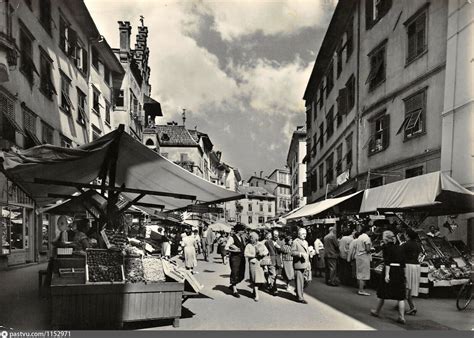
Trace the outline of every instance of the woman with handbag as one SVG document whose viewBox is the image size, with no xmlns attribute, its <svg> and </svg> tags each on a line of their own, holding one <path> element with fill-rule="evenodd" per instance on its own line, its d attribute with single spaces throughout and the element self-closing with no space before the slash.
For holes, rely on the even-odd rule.
<svg viewBox="0 0 474 338">
<path fill-rule="evenodd" d="M 249 265 L 249 271 L 250 279 L 252 284 L 253 290 L 254 301 L 257 302 L 259 301 L 259 296 L 258 291 L 259 285 L 265 283 L 265 278 L 263 269 L 261 265 L 261 261 L 263 257 L 268 257 L 268 251 L 265 246 L 258 242 L 259 237 L 257 233 L 251 232 L 249 236 L 250 243 L 246 245 L 244 253 L 245 257 L 248 259 Z"/>
<path fill-rule="evenodd" d="M 286 290 L 290 292 L 290 282 L 294 279 L 295 275 L 294 269 L 293 266 L 293 258 L 291 253 L 292 239 L 289 235 L 285 239 L 284 243 L 281 247 L 282 257 L 283 270 L 282 273 L 284 280 L 285 278 L 286 286 Z"/>
</svg>

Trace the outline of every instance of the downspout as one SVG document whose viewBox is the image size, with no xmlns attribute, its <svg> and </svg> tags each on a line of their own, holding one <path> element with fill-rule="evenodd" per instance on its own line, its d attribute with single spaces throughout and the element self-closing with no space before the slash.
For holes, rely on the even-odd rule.
<svg viewBox="0 0 474 338">
<path fill-rule="evenodd" d="M 357 26 L 357 67 L 356 72 L 357 76 L 356 97 L 356 137 L 356 162 L 355 160 L 356 166 L 356 178 L 359 174 L 359 144 L 360 132 L 359 134 L 360 126 L 360 112 L 359 108 L 360 104 L 360 89 L 359 91 L 360 85 L 360 51 L 361 49 L 360 44 L 360 40 L 361 10 L 360 1 L 357 1 L 357 11 L 358 15 Z"/>
</svg>

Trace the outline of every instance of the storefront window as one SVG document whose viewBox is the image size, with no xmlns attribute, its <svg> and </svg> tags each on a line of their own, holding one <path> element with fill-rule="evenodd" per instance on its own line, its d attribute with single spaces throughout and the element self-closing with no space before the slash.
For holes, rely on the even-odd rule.
<svg viewBox="0 0 474 338">
<path fill-rule="evenodd" d="M 1 250 L 0 254 L 6 255 L 10 253 L 10 229 L 9 212 L 7 208 L 5 207 L 0 207 L 1 214 L 0 217 L 0 224 L 1 246 Z"/>
<path fill-rule="evenodd" d="M 11 236 L 11 250 L 21 250 L 28 247 L 27 242 L 27 226 L 24 230 L 24 212 L 23 208 L 19 207 L 10 207 Z"/>
<path fill-rule="evenodd" d="M 50 222 L 49 215 L 47 214 L 43 214 L 42 217 L 42 226 L 41 245 L 41 251 L 43 252 L 47 252 L 49 248 L 49 226 Z"/>
</svg>

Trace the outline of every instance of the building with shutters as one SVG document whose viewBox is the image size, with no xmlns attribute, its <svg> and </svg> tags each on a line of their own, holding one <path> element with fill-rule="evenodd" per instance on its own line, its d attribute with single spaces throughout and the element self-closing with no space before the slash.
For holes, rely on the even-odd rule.
<svg viewBox="0 0 474 338">
<path fill-rule="evenodd" d="M 291 210 L 297 208 L 306 204 L 306 199 L 303 189 L 307 187 L 306 180 L 306 162 L 304 161 L 306 157 L 306 130 L 305 126 L 300 126 L 293 132 L 287 156 L 287 166 L 290 170 L 291 194 Z"/>
<path fill-rule="evenodd" d="M 250 186 L 247 182 L 238 187 L 238 191 L 247 196 L 248 197 L 235 202 L 237 207 L 236 217 L 238 222 L 248 225 L 251 228 L 255 228 L 262 225 L 268 221 L 274 219 L 276 216 L 277 205 L 276 204 L 276 196 L 270 193 L 263 187 Z"/>
<path fill-rule="evenodd" d="M 409 177 L 440 170 L 441 146 L 441 115 L 443 111 L 448 6 L 447 2 L 371 0 L 339 1 L 323 41 L 304 95 L 306 105 L 307 149 L 307 178 L 309 185 L 308 201 L 313 202 L 330 196 L 335 197 L 369 187 L 373 187 Z"/>
<path fill-rule="evenodd" d="M 469 1 L 425 1 L 360 0 L 356 1 L 339 1 L 323 41 L 304 95 L 306 110 L 307 142 L 307 178 L 310 188 L 308 194 L 309 203 L 329 197 L 336 197 L 356 191 L 440 170 L 450 175 L 468 189 L 474 190 L 474 153 L 472 137 L 472 101 L 473 96 L 472 43 L 474 9 Z M 447 220 L 441 217 L 430 221 L 439 224 L 442 234 L 451 239 L 461 239 L 474 249 L 474 218 L 469 214 L 457 218 L 458 230 L 452 234 L 441 225 Z"/>
<path fill-rule="evenodd" d="M 290 170 L 285 168 L 286 169 L 276 169 L 268 176 L 262 177 L 262 172 L 260 172 L 260 176 L 251 176 L 248 180 L 249 186 L 254 187 L 258 187 L 263 188 L 271 195 L 275 196 L 276 208 L 275 212 L 275 216 L 280 216 L 286 213 L 291 210 L 291 195 L 290 174 Z"/>
</svg>

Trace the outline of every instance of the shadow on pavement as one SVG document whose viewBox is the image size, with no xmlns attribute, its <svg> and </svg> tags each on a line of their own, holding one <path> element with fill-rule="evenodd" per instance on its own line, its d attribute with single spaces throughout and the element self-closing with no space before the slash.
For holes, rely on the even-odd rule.
<svg viewBox="0 0 474 338">
<path fill-rule="evenodd" d="M 162 319 L 160 320 L 154 320 L 146 321 L 132 322 L 124 323 L 123 330 L 136 330 L 150 328 L 155 328 L 169 326 L 173 325 L 173 319 Z M 182 313 L 180 319 L 186 319 L 194 317 L 195 313 L 194 313 L 187 308 L 183 306 L 182 309 Z"/>
<path fill-rule="evenodd" d="M 211 290 L 215 290 L 220 291 L 227 295 L 232 295 L 232 293 L 228 286 L 222 285 L 217 285 Z"/>
<path fill-rule="evenodd" d="M 223 274 L 218 276 L 225 278 L 230 278 L 230 274 Z"/>
<path fill-rule="evenodd" d="M 206 269 L 202 271 L 206 273 L 212 273 L 216 271 L 214 270 L 210 270 Z"/>
</svg>

